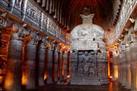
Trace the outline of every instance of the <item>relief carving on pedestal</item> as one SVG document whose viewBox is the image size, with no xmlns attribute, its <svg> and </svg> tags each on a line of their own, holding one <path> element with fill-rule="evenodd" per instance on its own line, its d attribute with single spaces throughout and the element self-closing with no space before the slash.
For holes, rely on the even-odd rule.
<svg viewBox="0 0 137 91">
<path fill-rule="evenodd" d="M 78 68 L 78 73 L 82 75 L 81 76 L 91 77 L 91 78 L 96 76 L 95 69 L 96 71 L 96 61 L 94 57 L 96 55 L 91 55 L 90 53 L 86 52 L 82 55 L 79 56 L 81 56 L 79 62 L 79 67 L 78 65 L 79 70 Z"/>
</svg>

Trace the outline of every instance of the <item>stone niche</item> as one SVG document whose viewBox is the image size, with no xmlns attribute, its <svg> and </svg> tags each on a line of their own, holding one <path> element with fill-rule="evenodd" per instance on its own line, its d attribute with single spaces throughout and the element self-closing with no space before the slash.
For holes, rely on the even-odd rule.
<svg viewBox="0 0 137 91">
<path fill-rule="evenodd" d="M 72 75 L 71 84 L 76 85 L 99 85 L 106 84 L 108 83 L 107 68 L 106 50 L 105 44 L 102 40 L 104 36 L 104 29 L 99 26 L 92 23 L 92 21 L 94 14 L 90 14 L 88 15 L 81 15 L 82 20 L 83 18 L 83 23 L 77 26 L 72 30 L 71 35 L 71 48 L 73 52 L 72 55 Z"/>
</svg>

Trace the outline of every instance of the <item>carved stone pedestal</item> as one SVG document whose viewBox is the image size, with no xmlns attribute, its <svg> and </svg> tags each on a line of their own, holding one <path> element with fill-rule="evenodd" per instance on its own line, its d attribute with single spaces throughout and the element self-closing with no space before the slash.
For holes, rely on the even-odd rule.
<svg viewBox="0 0 137 91">
<path fill-rule="evenodd" d="M 83 52 L 79 52 L 78 51 L 77 56 L 73 56 L 72 63 L 72 77 L 71 84 L 78 85 L 101 85 L 106 84 L 108 83 L 107 72 L 107 63 L 105 58 L 102 58 L 98 57 L 98 56 L 97 52 L 87 51 L 81 51 Z M 74 55 L 76 55 L 75 53 Z"/>
</svg>

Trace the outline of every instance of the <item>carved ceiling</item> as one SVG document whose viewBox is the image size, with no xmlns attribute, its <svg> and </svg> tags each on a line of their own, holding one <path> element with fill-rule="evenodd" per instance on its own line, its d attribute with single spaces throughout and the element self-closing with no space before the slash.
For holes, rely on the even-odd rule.
<svg viewBox="0 0 137 91">
<path fill-rule="evenodd" d="M 110 26 L 114 24 L 116 24 L 120 10 L 121 5 L 123 0 L 35 0 L 43 9 L 44 10 L 52 16 L 60 26 L 69 32 L 77 25 L 81 23 L 81 20 L 79 15 L 84 7 L 90 7 L 91 11 L 91 12 L 95 13 L 94 22 L 94 23 L 99 25 L 106 29 Z"/>
</svg>

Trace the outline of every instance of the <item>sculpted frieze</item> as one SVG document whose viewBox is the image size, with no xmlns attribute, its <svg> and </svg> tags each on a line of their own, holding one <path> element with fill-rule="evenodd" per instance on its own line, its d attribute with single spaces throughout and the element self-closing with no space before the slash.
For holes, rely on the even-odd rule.
<svg viewBox="0 0 137 91">
<path fill-rule="evenodd" d="M 6 8 L 8 11 L 12 13 L 10 13 L 9 13 L 9 17 L 11 14 L 18 18 L 20 22 L 21 19 L 22 21 L 27 23 L 28 24 L 32 25 L 35 29 L 41 29 L 42 32 L 46 32 L 50 35 L 58 37 L 59 40 L 60 36 L 62 36 L 61 40 L 64 41 L 65 41 L 65 37 L 64 36 L 66 35 L 62 34 L 61 33 L 62 29 L 55 23 L 55 21 L 44 12 L 40 9 L 39 9 L 37 5 L 36 5 L 32 2 L 30 1 L 32 0 L 0 0 L 0 7 L 4 7 L 5 8 L 5 6 L 9 8 L 9 9 Z M 9 25 L 9 20 L 8 22 L 2 18 L 2 20 L 0 17 L 0 27 L 4 26 L 8 26 L 6 24 L 8 23 Z M 10 23 L 13 24 L 14 22 L 14 18 Z"/>
<path fill-rule="evenodd" d="M 24 13 L 23 7 L 24 9 L 24 2 L 27 0 L 11 0 L 11 10 L 12 14 L 13 14 L 18 17 L 21 18 L 23 17 L 23 11 Z"/>
<path fill-rule="evenodd" d="M 8 0 L 0 0 L 0 7 L 2 7 L 8 9 L 9 9 L 9 7 L 10 1 Z"/>
<path fill-rule="evenodd" d="M 38 28 L 40 26 L 41 18 L 41 11 L 34 5 L 28 0 L 26 7 L 26 11 L 25 16 L 26 22 L 28 20 L 32 23 L 34 24 L 32 25 L 36 25 Z"/>
<path fill-rule="evenodd" d="M 15 8 L 21 11 L 23 2 L 25 0 L 12 0 L 14 5 L 14 9 Z"/>
<path fill-rule="evenodd" d="M 54 36 L 56 36 L 56 26 L 57 26 L 53 20 L 49 18 L 48 19 L 47 28 L 47 32 Z"/>
<path fill-rule="evenodd" d="M 43 32 L 47 31 L 47 28 L 48 16 L 47 16 L 43 13 L 42 14 L 41 23 L 41 27 L 42 31 L 45 31 Z"/>
<path fill-rule="evenodd" d="M 115 32 L 114 32 L 113 36 L 110 36 L 108 42 L 108 44 L 113 42 L 113 40 L 114 42 L 116 38 L 117 39 L 120 35 L 125 25 L 131 14 L 134 9 L 135 5 L 136 7 L 137 1 L 135 0 L 124 0 L 123 3 L 122 8 L 120 13 L 120 17 L 117 24 L 115 28 Z"/>
</svg>

